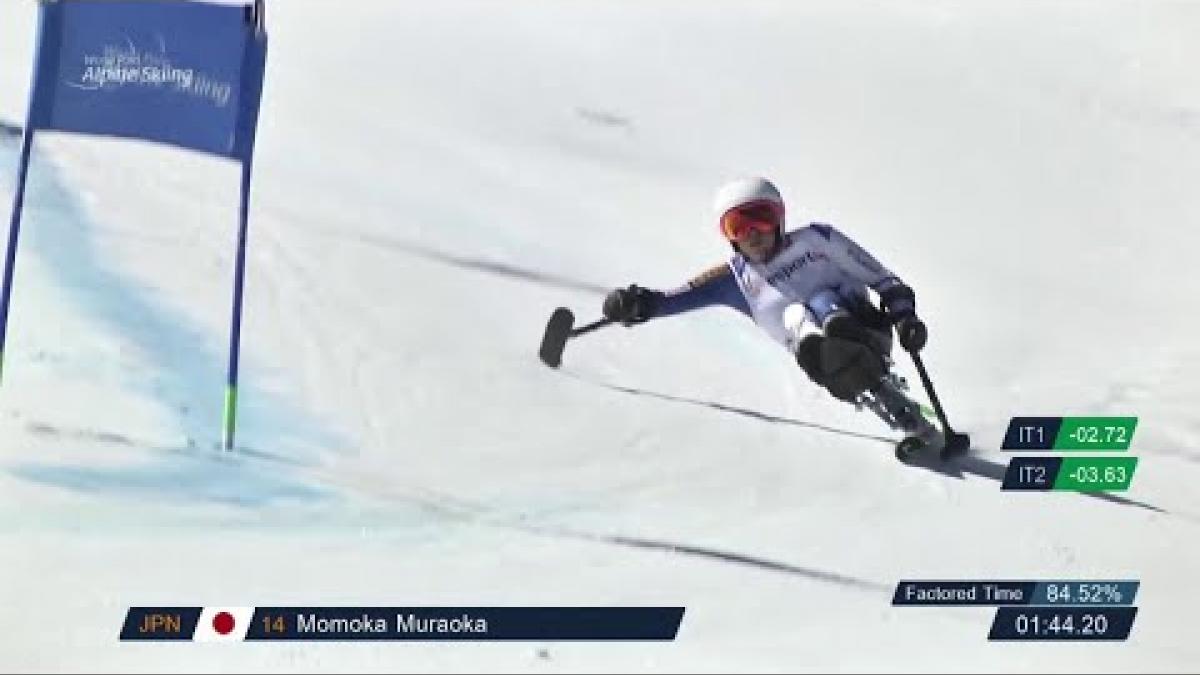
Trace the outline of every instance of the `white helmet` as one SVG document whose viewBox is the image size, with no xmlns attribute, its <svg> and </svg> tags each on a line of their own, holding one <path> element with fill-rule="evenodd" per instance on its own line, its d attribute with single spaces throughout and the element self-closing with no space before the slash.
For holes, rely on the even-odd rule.
<svg viewBox="0 0 1200 675">
<path fill-rule="evenodd" d="M 755 203 L 769 203 L 775 205 L 778 211 L 779 236 L 784 234 L 784 202 L 780 193 L 772 182 L 762 177 L 746 177 L 729 182 L 720 188 L 715 195 L 713 206 L 715 216 L 719 223 L 730 210 Z"/>
</svg>

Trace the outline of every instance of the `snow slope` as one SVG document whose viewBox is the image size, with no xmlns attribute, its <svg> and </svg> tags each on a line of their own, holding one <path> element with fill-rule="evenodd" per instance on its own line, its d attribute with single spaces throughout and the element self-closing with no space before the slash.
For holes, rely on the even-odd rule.
<svg viewBox="0 0 1200 675">
<path fill-rule="evenodd" d="M 1200 660 L 1189 611 L 1200 599 L 1190 573 L 1200 565 L 1200 413 L 1190 252 L 1200 245 L 1200 95 L 1193 78 L 1200 7 L 1187 3 L 436 3 L 286 1 L 270 6 L 271 49 L 254 184 L 238 453 L 217 452 L 236 209 L 237 169 L 223 162 L 147 145 L 47 135 L 38 141 L 28 197 L 0 406 L 0 662 L 5 671 L 809 671 L 1193 670 Z M 897 465 L 877 420 L 823 397 L 752 324 L 719 309 L 572 341 L 560 373 L 542 367 L 533 353 L 551 308 L 570 305 L 584 322 L 597 314 L 604 289 L 633 282 L 671 288 L 727 255 L 706 208 L 713 188 L 742 173 L 769 174 L 784 190 L 793 224 L 822 219 L 843 228 L 914 285 L 932 334 L 927 360 L 956 425 L 973 432 L 979 452 L 948 475 Z M 139 645 L 115 640 L 128 605 L 686 605 L 675 643 Z M 1095 645 L 988 643 L 991 609 L 890 608 L 899 578 L 1141 578 L 1140 612 L 1128 643 Z M 1138 472 L 1124 501 L 1069 494 L 1000 492 L 1002 434 L 1011 415 L 1138 415 Z M 0 6 L 0 118 L 21 120 L 36 16 L 32 2 Z M 18 146 L 0 138 L 0 199 L 11 200 Z"/>
</svg>

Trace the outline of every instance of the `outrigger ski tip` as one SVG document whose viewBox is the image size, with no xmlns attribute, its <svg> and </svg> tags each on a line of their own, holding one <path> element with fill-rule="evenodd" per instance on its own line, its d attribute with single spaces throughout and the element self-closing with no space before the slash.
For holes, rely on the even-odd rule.
<svg viewBox="0 0 1200 675">
<path fill-rule="evenodd" d="M 579 327 L 574 326 L 575 316 L 569 308 L 560 307 L 555 309 L 547 323 L 539 350 L 539 357 L 549 367 L 556 368 L 561 365 L 563 353 L 568 340 L 614 324 L 614 320 L 604 317 L 598 319 Z"/>
<path fill-rule="evenodd" d="M 564 349 L 573 331 L 575 317 L 571 311 L 563 306 L 555 309 L 547 323 L 539 350 L 539 357 L 549 367 L 556 368 L 560 366 Z"/>
</svg>

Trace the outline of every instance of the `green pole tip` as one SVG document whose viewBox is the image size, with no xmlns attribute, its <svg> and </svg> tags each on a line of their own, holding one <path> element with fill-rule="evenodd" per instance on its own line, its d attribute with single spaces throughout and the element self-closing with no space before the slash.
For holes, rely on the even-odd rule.
<svg viewBox="0 0 1200 675">
<path fill-rule="evenodd" d="M 233 447 L 236 425 L 236 414 L 237 394 L 236 387 L 227 387 L 225 398 L 224 415 L 223 446 L 226 451 L 231 451 Z"/>
</svg>

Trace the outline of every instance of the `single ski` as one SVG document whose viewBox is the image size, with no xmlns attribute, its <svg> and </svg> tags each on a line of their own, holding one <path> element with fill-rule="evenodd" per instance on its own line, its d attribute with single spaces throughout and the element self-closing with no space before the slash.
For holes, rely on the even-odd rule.
<svg viewBox="0 0 1200 675">
<path fill-rule="evenodd" d="M 970 447 L 970 436 L 953 431 L 948 433 L 937 424 L 934 411 L 907 395 L 908 385 L 904 379 L 890 370 L 878 385 L 860 397 L 858 405 L 869 409 L 891 428 L 907 435 L 895 445 L 895 457 L 905 464 L 948 459 L 965 453 Z"/>
<path fill-rule="evenodd" d="M 934 437 L 928 438 L 921 435 L 913 435 L 907 436 L 896 444 L 895 455 L 898 460 L 905 463 L 917 463 L 935 460 L 945 461 L 964 455 L 970 448 L 970 436 L 956 431 L 947 436 L 939 429 Z"/>
</svg>

